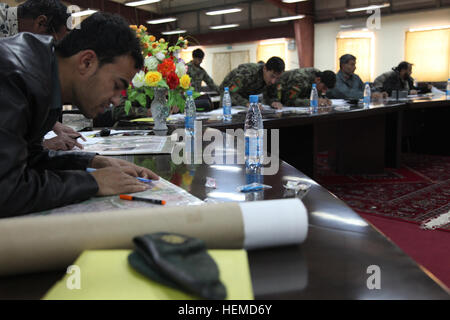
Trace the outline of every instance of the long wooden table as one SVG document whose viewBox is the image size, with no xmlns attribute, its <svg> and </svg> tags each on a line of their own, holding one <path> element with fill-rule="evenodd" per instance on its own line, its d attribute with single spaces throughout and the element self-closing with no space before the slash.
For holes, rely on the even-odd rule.
<svg viewBox="0 0 450 320">
<path fill-rule="evenodd" d="M 284 161 L 280 161 L 280 170 L 274 175 L 261 176 L 261 181 L 273 188 L 250 194 L 243 194 L 235 190 L 237 186 L 245 184 L 248 178 L 244 165 L 232 164 L 208 165 L 173 164 L 170 155 L 138 155 L 122 157 L 138 164 L 151 163 L 150 168 L 166 179 L 180 186 L 202 200 L 227 201 L 243 201 L 277 199 L 292 197 L 283 186 L 284 182 L 289 179 L 296 179 L 312 186 L 303 201 L 308 211 L 309 223 L 308 236 L 304 244 L 251 251 L 248 252 L 254 294 L 256 299 L 450 299 L 449 293 L 439 284 L 437 280 L 340 200 L 313 180 Z M 0 278 L 0 299 L 40 299 L 52 285 L 64 275 L 64 269 L 60 271 Z M 369 289 L 371 265 L 379 267 L 381 289 Z M 216 179 L 217 189 L 212 189 L 205 186 L 206 176 Z"/>
</svg>

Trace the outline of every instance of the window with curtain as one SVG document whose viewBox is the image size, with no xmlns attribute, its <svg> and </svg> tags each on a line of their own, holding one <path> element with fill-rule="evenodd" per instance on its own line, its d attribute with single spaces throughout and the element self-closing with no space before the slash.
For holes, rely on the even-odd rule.
<svg viewBox="0 0 450 320">
<path fill-rule="evenodd" d="M 419 81 L 446 81 L 450 74 L 450 28 L 445 28 L 447 29 L 416 31 L 410 31 L 406 32 L 405 54 L 405 60 L 414 64 L 412 76 Z"/>
<path fill-rule="evenodd" d="M 355 73 L 361 78 L 363 82 L 369 81 L 373 81 L 374 65 L 373 43 L 374 39 L 373 33 L 368 32 L 366 33 L 349 33 L 339 34 L 337 38 L 336 71 L 339 71 L 339 58 L 345 54 L 351 54 L 357 58 L 356 63 L 356 68 Z"/>
<path fill-rule="evenodd" d="M 275 56 L 279 57 L 285 61 L 286 61 L 286 51 L 287 45 L 285 40 L 283 39 L 284 40 L 274 41 L 260 42 L 257 49 L 257 62 L 261 61 L 266 62 L 272 57 Z"/>
</svg>

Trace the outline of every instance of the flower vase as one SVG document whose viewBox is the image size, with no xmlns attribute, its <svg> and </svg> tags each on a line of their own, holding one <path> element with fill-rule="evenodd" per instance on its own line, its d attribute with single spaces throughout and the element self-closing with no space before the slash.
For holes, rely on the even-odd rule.
<svg viewBox="0 0 450 320">
<path fill-rule="evenodd" d="M 152 116 L 154 120 L 154 124 L 153 131 L 164 131 L 168 129 L 166 124 L 166 120 L 169 114 L 169 109 L 168 109 L 166 96 L 167 92 L 167 88 L 160 88 L 154 87 L 154 98 L 151 104 L 151 108 Z"/>
</svg>

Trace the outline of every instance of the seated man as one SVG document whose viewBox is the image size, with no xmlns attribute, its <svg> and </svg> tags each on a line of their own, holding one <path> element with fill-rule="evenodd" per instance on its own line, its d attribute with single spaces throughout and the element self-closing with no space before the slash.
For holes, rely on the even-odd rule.
<svg viewBox="0 0 450 320">
<path fill-rule="evenodd" d="M 219 88 L 222 96 L 223 96 L 224 88 L 229 86 L 229 90 L 233 106 L 247 106 L 249 103 L 249 95 L 265 94 L 266 90 L 278 80 L 284 71 L 285 67 L 284 61 L 278 57 L 272 57 L 265 64 L 249 63 L 239 65 L 236 69 L 232 70 L 225 78 Z M 282 104 L 278 101 L 273 101 L 270 106 L 280 108 Z"/>
<path fill-rule="evenodd" d="M 40 34 L 52 35 L 57 41 L 62 39 L 67 32 L 66 24 L 70 16 L 67 12 L 67 7 L 58 0 L 28 0 L 17 7 L 10 7 L 4 4 L 0 4 L 0 38 L 13 36 L 20 32 L 30 32 Z M 78 137 L 84 139 L 80 134 L 71 128 L 56 121 L 53 131 L 58 135 L 56 137 L 44 140 L 43 144 L 45 148 L 53 150 L 69 150 L 76 146 L 82 148 L 81 144 L 76 141 Z"/>
<path fill-rule="evenodd" d="M 336 76 L 334 72 L 328 70 L 322 72 L 314 68 L 304 68 L 300 69 L 296 69 L 284 72 L 281 77 L 275 85 L 275 87 L 268 91 L 268 95 L 265 98 L 266 103 L 270 104 L 274 101 L 280 101 L 282 105 L 289 106 L 310 106 L 310 100 L 309 100 L 313 83 L 315 83 L 319 96 L 319 106 L 331 105 L 331 101 L 325 98 L 320 98 L 320 96 L 326 93 L 328 89 L 332 89 L 335 85 L 336 81 Z"/>
<path fill-rule="evenodd" d="M 408 94 L 414 95 L 418 93 L 418 89 L 414 85 L 414 80 L 411 76 L 412 72 L 412 64 L 405 61 L 403 61 L 389 73 L 382 83 L 382 90 L 386 91 L 390 96 L 394 90 L 408 91 Z M 420 91 L 427 92 L 427 89 Z"/>
<path fill-rule="evenodd" d="M 136 176 L 153 179 L 159 178 L 149 170 L 125 161 L 89 153 L 48 151 L 43 149 L 41 144 L 42 138 L 54 125 L 64 102 L 76 104 L 86 118 L 93 118 L 111 104 L 118 104 L 121 90 L 125 89 L 136 72 L 142 67 L 143 63 L 139 41 L 124 19 L 104 13 L 96 13 L 82 22 L 80 29 L 75 29 L 55 46 L 52 36 L 35 35 L 30 33 L 21 33 L 12 37 L 0 39 L 0 143 L 2 147 L 0 153 L 0 197 L 1 217 L 15 216 L 53 208 L 84 200 L 96 195 L 110 195 L 143 191 L 149 187 L 137 180 Z M 87 167 L 99 169 L 91 173 L 86 172 Z"/>
<path fill-rule="evenodd" d="M 339 60 L 340 64 L 340 69 L 336 76 L 336 83 L 335 87 L 327 92 L 327 97 L 334 99 L 363 99 L 365 85 L 359 76 L 354 73 L 356 69 L 356 57 L 350 54 L 346 54 L 341 56 Z M 382 93 L 374 91 L 372 94 L 372 98 L 376 98 L 387 97 L 386 93 Z"/>
</svg>

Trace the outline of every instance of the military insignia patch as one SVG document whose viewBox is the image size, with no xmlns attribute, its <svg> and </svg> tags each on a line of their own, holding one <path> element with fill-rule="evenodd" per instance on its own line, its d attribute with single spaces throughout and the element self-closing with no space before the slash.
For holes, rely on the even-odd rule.
<svg viewBox="0 0 450 320">
<path fill-rule="evenodd" d="M 187 239 L 181 236 L 172 234 L 167 234 L 162 236 L 161 237 L 160 239 L 168 243 L 175 244 L 181 244 L 185 242 L 186 240 Z"/>
</svg>

